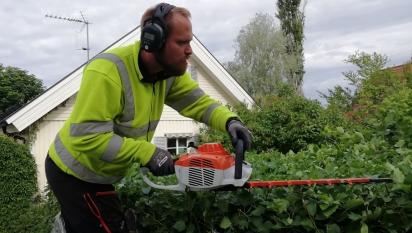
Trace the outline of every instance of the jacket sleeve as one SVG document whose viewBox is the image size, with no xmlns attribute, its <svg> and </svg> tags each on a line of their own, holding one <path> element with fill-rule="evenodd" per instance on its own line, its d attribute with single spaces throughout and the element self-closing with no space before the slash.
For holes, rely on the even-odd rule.
<svg viewBox="0 0 412 233">
<path fill-rule="evenodd" d="M 199 87 L 197 83 L 191 79 L 190 75 L 187 71 L 183 76 L 176 77 L 166 98 L 166 104 L 174 109 L 184 116 L 189 117 L 193 119 L 204 123 L 214 128 L 222 131 L 226 131 L 226 123 L 229 118 L 238 118 L 238 116 L 220 103 L 209 96 L 201 89 Z"/>
<path fill-rule="evenodd" d="M 93 156 L 100 156 L 114 163 L 127 163 L 138 162 L 144 165 L 149 161 L 156 147 L 145 140 L 141 140 L 119 136 L 113 132 L 113 127 L 115 119 L 121 115 L 123 107 L 122 85 L 115 65 L 109 61 L 101 60 L 97 62 L 89 64 L 84 73 L 80 89 L 77 95 L 77 99 L 70 119 L 70 129 L 66 131 L 70 140 L 66 141 L 73 150 Z"/>
</svg>

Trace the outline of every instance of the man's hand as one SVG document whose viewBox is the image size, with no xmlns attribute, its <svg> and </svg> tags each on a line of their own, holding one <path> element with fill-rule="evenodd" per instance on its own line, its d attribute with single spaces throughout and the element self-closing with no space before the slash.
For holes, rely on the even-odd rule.
<svg viewBox="0 0 412 233">
<path fill-rule="evenodd" d="M 146 166 L 151 171 L 153 175 L 158 176 L 163 176 L 173 174 L 175 173 L 174 164 L 173 160 L 170 153 L 169 152 L 165 150 L 160 148 L 156 148 L 156 149 L 150 160 Z"/>
<path fill-rule="evenodd" d="M 251 148 L 252 142 L 252 136 L 250 131 L 238 120 L 230 120 L 227 125 L 227 130 L 231 138 L 233 147 L 236 147 L 238 140 L 242 140 L 244 144 L 244 149 L 246 150 Z"/>
</svg>

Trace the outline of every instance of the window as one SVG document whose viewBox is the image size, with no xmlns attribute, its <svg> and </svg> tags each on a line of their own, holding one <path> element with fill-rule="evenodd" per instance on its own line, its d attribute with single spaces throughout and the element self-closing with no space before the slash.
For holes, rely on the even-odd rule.
<svg viewBox="0 0 412 233">
<path fill-rule="evenodd" d="M 192 142 L 196 145 L 198 141 L 198 140 L 197 136 L 192 133 L 167 133 L 163 136 L 154 137 L 152 143 L 153 143 L 158 147 L 167 150 L 174 155 L 180 155 L 183 153 L 187 152 L 187 147 L 190 142 Z"/>
<path fill-rule="evenodd" d="M 183 153 L 186 152 L 187 148 L 188 138 L 168 138 L 167 141 L 167 150 L 173 155 L 178 155 Z"/>
</svg>

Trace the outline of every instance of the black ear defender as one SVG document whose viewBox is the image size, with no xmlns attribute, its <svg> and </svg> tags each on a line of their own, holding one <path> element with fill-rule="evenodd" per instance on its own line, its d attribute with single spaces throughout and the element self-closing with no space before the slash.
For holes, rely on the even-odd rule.
<svg viewBox="0 0 412 233">
<path fill-rule="evenodd" d="M 165 17 L 175 6 L 165 3 L 161 3 L 157 5 L 151 18 L 145 21 L 142 27 L 141 36 L 141 48 L 148 52 L 154 52 L 158 51 L 162 48 L 167 36 L 168 30 L 167 25 L 165 21 Z"/>
</svg>

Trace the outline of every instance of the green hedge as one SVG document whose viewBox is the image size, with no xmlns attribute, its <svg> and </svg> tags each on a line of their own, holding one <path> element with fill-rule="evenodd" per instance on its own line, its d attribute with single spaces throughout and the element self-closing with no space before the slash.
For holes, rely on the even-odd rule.
<svg viewBox="0 0 412 233">
<path fill-rule="evenodd" d="M 15 143 L 10 139 L 0 135 L 0 185 L 1 189 L 0 200 L 0 212 L 2 215 L 0 219 L 0 229 L 5 232 L 7 232 L 8 226 L 29 208 L 32 199 L 37 190 L 36 169 L 34 160 L 26 146 Z"/>
<path fill-rule="evenodd" d="M 308 100 L 302 97 L 290 97 L 273 101 L 270 105 L 258 111 L 253 112 L 253 120 L 247 123 L 253 132 L 255 149 L 260 152 L 266 151 L 271 149 L 275 149 L 281 152 L 286 153 L 291 150 L 296 152 L 304 148 L 309 144 L 321 142 L 321 132 L 325 126 L 323 115 L 323 110 L 319 102 Z"/>
<path fill-rule="evenodd" d="M 396 184 L 377 184 L 301 187 L 241 190 L 230 192 L 193 192 L 183 193 L 150 189 L 144 184 L 138 171 L 134 169 L 118 187 L 127 207 L 135 209 L 141 232 L 409 232 L 412 228 L 412 194 L 410 188 L 412 173 L 411 164 L 412 152 L 406 148 L 395 147 L 379 137 L 366 138 L 359 132 L 346 132 L 341 128 L 328 131 L 338 141 L 320 146 L 310 146 L 301 152 L 284 154 L 277 152 L 255 154 L 247 153 L 247 160 L 254 166 L 252 180 L 301 179 L 356 177 L 393 177 Z M 156 181 L 171 184 L 176 182 L 175 178 L 157 178 Z"/>
<path fill-rule="evenodd" d="M 1 190 L 0 197 L 0 233 L 43 233 L 50 232 L 52 219 L 57 212 L 57 207 L 55 200 L 52 196 L 48 197 L 47 201 L 42 200 L 38 194 L 36 174 L 36 164 L 26 145 L 16 143 L 11 139 L 0 135 L 0 186 Z"/>
</svg>

